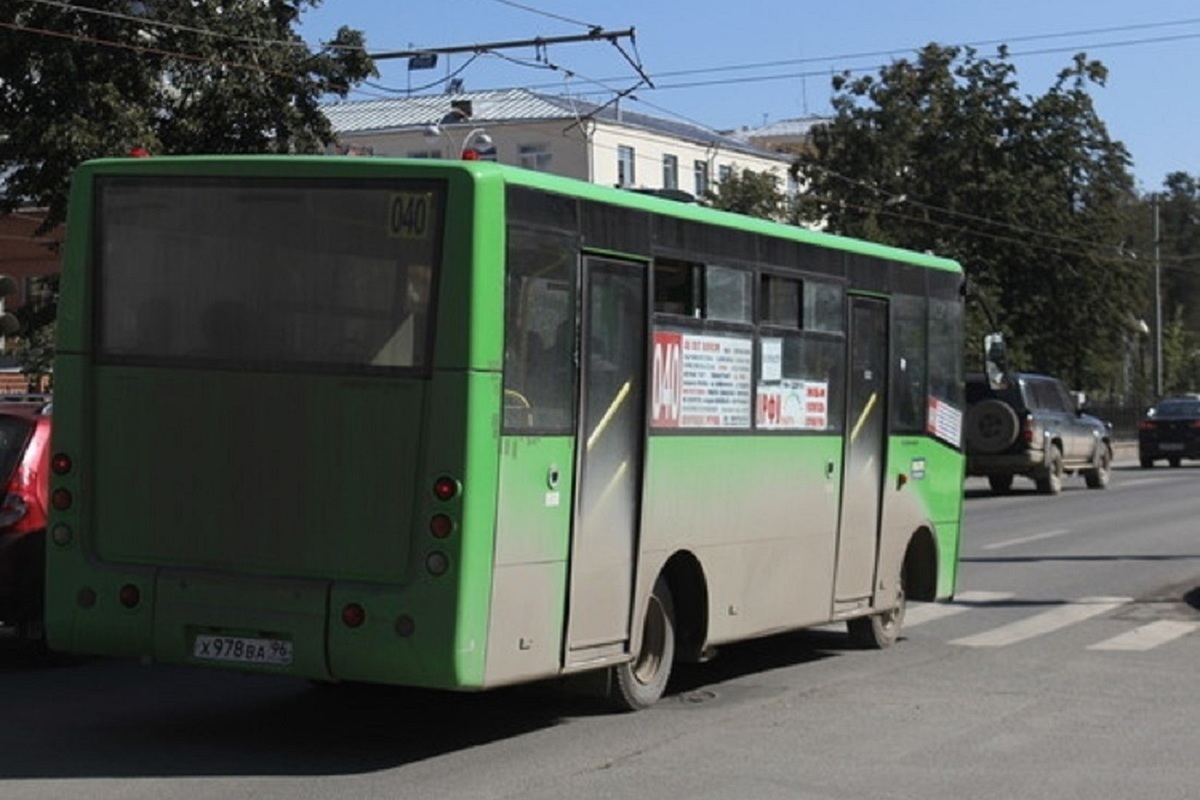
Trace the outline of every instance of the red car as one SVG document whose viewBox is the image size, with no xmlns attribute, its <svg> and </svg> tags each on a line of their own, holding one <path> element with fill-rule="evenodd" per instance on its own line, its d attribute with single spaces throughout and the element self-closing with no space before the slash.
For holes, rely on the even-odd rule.
<svg viewBox="0 0 1200 800">
<path fill-rule="evenodd" d="M 49 397 L 22 395 L 18 397 L 0 396 L 0 477 L 3 487 L 0 503 L 0 634 L 40 640 L 42 633 L 43 588 L 45 564 L 45 534 L 47 522 L 51 422 Z"/>
</svg>

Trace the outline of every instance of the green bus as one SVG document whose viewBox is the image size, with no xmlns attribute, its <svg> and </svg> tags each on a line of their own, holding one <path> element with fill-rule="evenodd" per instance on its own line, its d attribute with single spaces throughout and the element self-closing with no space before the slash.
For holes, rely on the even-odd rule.
<svg viewBox="0 0 1200 800">
<path fill-rule="evenodd" d="M 854 642 L 882 648 L 896 640 L 907 599 L 947 599 L 954 592 L 962 506 L 962 269 L 953 261 L 492 163 L 371 158 L 250 156 L 117 159 L 84 163 L 73 178 L 59 312 L 46 615 L 48 643 L 59 651 L 344 681 L 474 690 L 577 674 L 623 709 L 648 707 L 662 695 L 674 663 L 707 659 L 720 644 L 843 620 Z"/>
</svg>

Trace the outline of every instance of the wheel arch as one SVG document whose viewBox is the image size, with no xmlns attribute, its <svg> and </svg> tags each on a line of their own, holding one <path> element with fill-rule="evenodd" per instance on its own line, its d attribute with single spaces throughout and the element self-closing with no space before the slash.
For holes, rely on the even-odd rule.
<svg viewBox="0 0 1200 800">
<path fill-rule="evenodd" d="M 907 598 L 922 601 L 932 601 L 936 599 L 938 580 L 938 548 L 933 531 L 928 525 L 923 525 L 912 534 L 906 549 L 903 562 L 904 587 Z"/>
<path fill-rule="evenodd" d="M 678 661 L 694 663 L 702 659 L 708 638 L 709 622 L 709 598 L 706 578 L 701 563 L 691 551 L 682 550 L 673 554 L 663 566 L 660 573 L 666 581 L 674 603 L 676 643 L 676 657 Z"/>
</svg>

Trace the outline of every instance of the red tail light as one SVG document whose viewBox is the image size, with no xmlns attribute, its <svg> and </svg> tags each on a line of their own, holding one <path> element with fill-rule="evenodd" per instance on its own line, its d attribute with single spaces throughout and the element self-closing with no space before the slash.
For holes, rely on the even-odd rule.
<svg viewBox="0 0 1200 800">
<path fill-rule="evenodd" d="M 140 602 L 140 590 L 136 585 L 130 584 L 125 584 L 119 591 L 119 601 L 125 607 L 131 609 L 137 607 Z"/>
<path fill-rule="evenodd" d="M 1032 443 L 1035 438 L 1035 430 L 1036 426 L 1032 417 L 1030 416 L 1026 416 L 1023 421 L 1022 428 L 1022 440 L 1027 443 Z"/>
<path fill-rule="evenodd" d="M 64 511 L 70 508 L 73 502 L 73 498 L 69 490 L 63 488 L 59 488 L 54 491 L 51 496 L 51 503 L 55 510 Z"/>
<path fill-rule="evenodd" d="M 71 470 L 72 466 L 72 462 L 69 456 L 64 453 L 56 453 L 51 460 L 51 468 L 56 475 L 67 475 Z"/>
<path fill-rule="evenodd" d="M 454 522 L 448 515 L 442 514 L 435 514 L 430 520 L 430 531 L 435 538 L 443 539 L 449 537 L 454 529 Z"/>
<path fill-rule="evenodd" d="M 348 603 L 342 610 L 341 618 L 343 622 L 347 627 L 354 628 L 360 627 L 365 621 L 366 613 L 364 608 L 359 603 Z"/>
<path fill-rule="evenodd" d="M 449 476 L 443 475 L 436 479 L 433 486 L 433 492 L 436 498 L 444 502 L 452 499 L 457 496 L 461 488 L 459 482 L 455 479 Z"/>
<path fill-rule="evenodd" d="M 14 474 L 0 503 L 0 527 L 10 532 L 21 533 L 43 529 L 47 524 L 47 514 L 44 505 L 44 497 L 39 499 L 37 488 L 38 477 L 36 472 L 27 468 L 19 467 Z"/>
<path fill-rule="evenodd" d="M 1150 431 L 1155 430 L 1156 426 L 1155 422 L 1147 420 L 1143 420 L 1138 422 L 1137 426 L 1139 430 L 1143 430 Z"/>
</svg>

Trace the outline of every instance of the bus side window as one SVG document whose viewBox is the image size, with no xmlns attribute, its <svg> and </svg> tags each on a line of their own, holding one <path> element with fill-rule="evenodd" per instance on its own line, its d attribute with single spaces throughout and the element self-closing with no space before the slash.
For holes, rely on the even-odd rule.
<svg viewBox="0 0 1200 800">
<path fill-rule="evenodd" d="M 574 279 L 578 253 L 572 240 L 564 236 L 509 229 L 505 299 L 504 426 L 507 431 L 537 430 L 548 433 L 566 433 L 572 430 L 574 421 L 575 352 L 576 348 Z"/>
<path fill-rule="evenodd" d="M 700 306 L 701 282 L 698 278 L 701 267 L 692 263 L 659 258 L 654 261 L 654 309 L 656 313 L 662 313 L 699 318 L 701 314 Z"/>
</svg>

